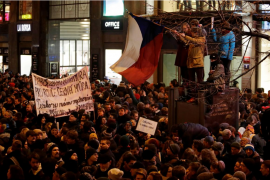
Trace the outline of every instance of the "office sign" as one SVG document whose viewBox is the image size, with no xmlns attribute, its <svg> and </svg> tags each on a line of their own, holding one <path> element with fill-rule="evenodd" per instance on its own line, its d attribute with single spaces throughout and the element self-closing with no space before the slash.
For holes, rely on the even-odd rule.
<svg viewBox="0 0 270 180">
<path fill-rule="evenodd" d="M 104 30 L 123 30 L 123 21 L 121 20 L 101 20 L 101 29 Z"/>
<path fill-rule="evenodd" d="M 17 24 L 17 32 L 31 32 L 31 24 Z"/>
</svg>

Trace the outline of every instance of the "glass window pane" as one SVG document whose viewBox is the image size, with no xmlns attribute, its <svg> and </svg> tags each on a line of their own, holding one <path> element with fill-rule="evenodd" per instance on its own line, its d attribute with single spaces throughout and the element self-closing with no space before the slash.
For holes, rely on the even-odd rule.
<svg viewBox="0 0 270 180">
<path fill-rule="evenodd" d="M 89 40 L 84 40 L 83 43 L 83 65 L 89 65 Z"/>
<path fill-rule="evenodd" d="M 57 19 L 61 18 L 61 6 L 50 6 L 50 12 L 49 13 L 50 19 Z"/>
<path fill-rule="evenodd" d="M 61 5 L 61 1 L 50 1 L 50 5 Z"/>
<path fill-rule="evenodd" d="M 76 4 L 76 9 L 77 15 L 75 16 L 80 17 L 89 17 L 90 15 L 89 16 L 90 12 L 89 14 L 90 7 L 88 3 L 86 4 Z"/>
<path fill-rule="evenodd" d="M 82 50 L 82 40 L 77 40 L 77 65 L 83 65 Z"/>
<path fill-rule="evenodd" d="M 63 42 L 64 41 L 60 40 L 60 53 L 61 51 L 60 56 L 60 66 L 63 66 L 63 52 L 62 54 L 63 50 Z"/>
<path fill-rule="evenodd" d="M 64 41 L 63 42 L 63 46 L 64 46 L 63 50 L 62 54 L 63 52 L 63 64 L 64 66 L 68 66 L 69 64 L 69 42 L 70 41 L 66 40 Z"/>
<path fill-rule="evenodd" d="M 104 4 L 103 10 L 104 8 L 103 15 L 106 16 L 116 16 L 123 15 L 124 11 L 124 5 L 123 0 L 104 0 L 103 6 Z"/>
<path fill-rule="evenodd" d="M 75 4 L 73 5 L 65 5 L 64 7 L 65 9 L 64 8 L 65 14 L 64 18 L 75 18 Z"/>
<path fill-rule="evenodd" d="M 75 57 L 75 52 L 76 54 L 75 49 L 75 40 L 71 40 L 70 43 L 70 65 L 75 65 L 75 60 L 76 62 Z"/>
<path fill-rule="evenodd" d="M 169 85 L 172 79 L 178 79 L 178 66 L 176 66 L 174 65 L 176 56 L 176 54 L 163 54 L 163 81 L 167 87 Z"/>
<path fill-rule="evenodd" d="M 28 1 L 19 1 L 19 19 L 21 20 L 28 19 L 32 19 L 32 1 L 30 0 Z"/>
<path fill-rule="evenodd" d="M 9 4 L 5 4 L 5 21 L 9 21 L 10 9 L 10 5 Z"/>
<path fill-rule="evenodd" d="M 77 72 L 78 71 L 85 67 L 86 66 L 78 66 L 77 68 Z M 88 65 L 88 78 L 90 75 L 90 70 L 89 72 L 90 69 Z"/>
<path fill-rule="evenodd" d="M 60 77 L 61 77 L 66 74 L 71 75 L 75 73 L 76 71 L 75 67 L 60 67 Z"/>
<path fill-rule="evenodd" d="M 111 82 L 118 85 L 122 79 L 122 76 L 117 73 L 116 73 L 110 69 L 110 66 L 117 62 L 122 55 L 122 50 L 120 49 L 106 49 L 105 52 L 105 75 L 109 77 L 110 80 L 111 78 Z"/>
</svg>

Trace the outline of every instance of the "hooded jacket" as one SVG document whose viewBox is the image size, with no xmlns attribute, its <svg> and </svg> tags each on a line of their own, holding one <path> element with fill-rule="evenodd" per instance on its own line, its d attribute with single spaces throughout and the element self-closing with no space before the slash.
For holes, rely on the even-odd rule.
<svg viewBox="0 0 270 180">
<path fill-rule="evenodd" d="M 219 48 L 220 58 L 225 58 L 229 60 L 231 60 L 233 59 L 233 55 L 235 46 L 235 36 L 233 32 L 231 31 L 228 33 L 224 35 L 223 35 L 217 39 L 217 37 L 215 29 L 212 29 L 211 31 L 213 34 L 213 39 L 215 42 L 219 42 Z"/>
</svg>

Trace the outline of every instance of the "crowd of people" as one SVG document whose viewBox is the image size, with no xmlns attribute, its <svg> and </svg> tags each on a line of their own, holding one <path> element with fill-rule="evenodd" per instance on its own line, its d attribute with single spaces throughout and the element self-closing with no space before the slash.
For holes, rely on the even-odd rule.
<svg viewBox="0 0 270 180">
<path fill-rule="evenodd" d="M 1 107 L 0 132 L 0 177 L 4 180 L 93 180 L 118 180 L 122 179 L 139 180 L 250 180 L 270 180 L 270 159 L 268 153 L 270 136 L 268 128 L 270 128 L 269 121 L 270 113 L 268 105 L 269 95 L 265 94 L 262 88 L 258 88 L 255 95 L 249 90 L 243 92 L 239 104 L 240 122 L 239 130 L 224 121 L 220 126 L 219 134 L 214 134 L 205 127 L 199 124 L 190 123 L 178 124 L 168 128 L 168 88 L 175 88 L 179 86 L 176 80 L 171 81 L 170 86 L 166 87 L 164 83 L 152 84 L 146 82 L 140 86 L 136 87 L 121 82 L 118 86 L 110 83 L 106 76 L 103 81 L 96 80 L 91 86 L 95 107 L 94 112 L 86 112 L 82 109 L 77 112 L 73 112 L 68 116 L 56 119 L 48 114 L 36 114 L 32 82 L 31 77 L 17 75 L 6 73 L 0 76 L 1 88 L 0 99 Z M 135 130 L 140 116 L 159 123 L 154 135 Z"/>
</svg>

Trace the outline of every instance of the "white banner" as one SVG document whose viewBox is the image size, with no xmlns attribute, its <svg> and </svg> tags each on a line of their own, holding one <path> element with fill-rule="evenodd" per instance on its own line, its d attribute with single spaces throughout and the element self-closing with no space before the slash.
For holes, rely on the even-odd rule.
<svg viewBox="0 0 270 180">
<path fill-rule="evenodd" d="M 32 73 L 35 99 L 37 114 L 41 114 L 46 113 L 50 115 L 55 117 L 68 116 L 73 111 L 77 111 L 84 108 L 86 112 L 94 110 L 94 106 L 93 101 L 91 90 L 91 86 L 89 81 L 87 67 L 84 67 L 79 71 L 71 76 L 61 79 L 48 79 L 40 76 L 36 74 Z"/>
<path fill-rule="evenodd" d="M 139 131 L 143 132 L 148 134 L 155 135 L 155 133 L 157 126 L 158 123 L 154 121 L 144 118 L 140 117 L 139 120 L 136 130 Z"/>
</svg>

